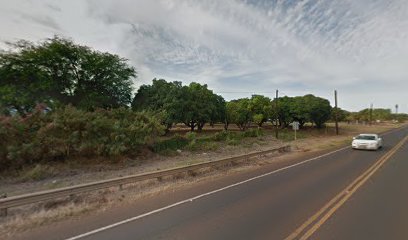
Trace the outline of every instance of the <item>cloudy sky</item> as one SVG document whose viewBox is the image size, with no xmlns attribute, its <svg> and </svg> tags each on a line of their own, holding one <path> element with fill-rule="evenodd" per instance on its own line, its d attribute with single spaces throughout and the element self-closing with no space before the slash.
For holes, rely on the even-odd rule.
<svg viewBox="0 0 408 240">
<path fill-rule="evenodd" d="M 118 54 L 128 59 L 138 72 L 135 87 L 150 83 L 154 77 L 169 80 L 179 80 L 186 84 L 193 81 L 208 84 L 210 88 L 228 100 L 259 94 L 273 97 L 276 89 L 283 95 L 292 96 L 310 93 L 333 100 L 333 90 L 337 88 L 339 95 L 339 107 L 354 111 L 369 107 L 372 102 L 375 107 L 392 108 L 395 112 L 395 104 L 399 104 L 399 112 L 408 112 L 408 1 L 403 0 L 252 0 L 60 0 L 0 0 L 0 48 L 6 48 L 4 41 L 15 41 L 19 39 L 39 41 L 57 34 L 96 49 Z"/>
</svg>

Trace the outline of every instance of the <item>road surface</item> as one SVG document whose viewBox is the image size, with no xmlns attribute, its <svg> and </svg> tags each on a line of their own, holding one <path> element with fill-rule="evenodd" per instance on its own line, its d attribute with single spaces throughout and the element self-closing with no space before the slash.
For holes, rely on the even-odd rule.
<svg viewBox="0 0 408 240">
<path fill-rule="evenodd" d="M 192 188 L 168 193 L 127 206 L 122 209 L 118 208 L 101 215 L 93 216 L 30 234 L 29 239 L 79 239 L 87 240 L 136 239 L 346 239 L 408 239 L 408 156 L 407 127 L 383 136 L 384 148 L 378 151 L 351 150 L 350 146 L 320 157 L 299 159 L 287 166 L 272 166 L 231 176 L 196 185 Z"/>
</svg>

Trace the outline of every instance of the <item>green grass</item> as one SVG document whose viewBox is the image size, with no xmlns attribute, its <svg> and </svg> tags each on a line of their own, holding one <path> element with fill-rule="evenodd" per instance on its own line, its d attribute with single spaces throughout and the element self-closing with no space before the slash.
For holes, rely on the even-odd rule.
<svg viewBox="0 0 408 240">
<path fill-rule="evenodd" d="M 20 176 L 20 180 L 23 181 L 30 181 L 34 180 L 35 181 L 42 180 L 47 178 L 52 177 L 56 175 L 56 172 L 54 168 L 50 166 L 38 164 L 34 167 L 29 169 L 22 172 L 21 172 Z"/>
<path fill-rule="evenodd" d="M 274 129 L 264 129 L 252 128 L 245 131 L 227 131 L 223 130 L 218 132 L 209 133 L 191 132 L 186 133 L 184 136 L 176 135 L 171 138 L 156 143 L 153 147 L 154 152 L 164 155 L 171 156 L 177 154 L 176 149 L 185 150 L 194 152 L 199 151 L 214 151 L 226 145 L 233 146 L 241 146 L 247 148 L 252 146 L 254 142 L 260 145 L 266 144 L 264 136 L 274 136 L 275 132 Z M 296 134 L 297 139 L 302 139 L 314 136 L 321 136 L 326 134 L 330 134 L 331 129 L 327 128 L 317 129 L 309 127 L 305 127 L 305 128 L 298 130 Z M 285 142 L 294 141 L 294 131 L 290 127 L 285 129 L 279 129 L 278 139 Z M 255 139 L 253 140 L 247 141 L 250 139 Z"/>
<path fill-rule="evenodd" d="M 185 137 L 178 135 L 176 135 L 171 138 L 154 143 L 152 147 L 152 151 L 158 153 L 162 153 L 165 155 L 171 155 L 172 150 L 174 152 L 179 149 L 182 149 L 189 144 L 190 141 Z"/>
<path fill-rule="evenodd" d="M 265 135 L 264 131 L 257 129 L 249 129 L 246 131 L 241 132 L 233 131 L 224 131 L 217 132 L 210 134 L 207 133 L 205 134 L 193 132 L 189 132 L 182 136 L 176 134 L 172 137 L 155 143 L 151 148 L 155 152 L 164 155 L 168 156 L 177 155 L 177 150 L 200 151 L 214 151 L 218 149 L 222 146 L 222 143 L 233 146 L 241 145 L 243 139 L 250 138 L 259 138 Z"/>
<path fill-rule="evenodd" d="M 281 140 L 286 142 L 291 141 L 292 141 L 295 139 L 294 130 L 290 129 L 280 129 L 278 137 Z M 302 130 L 298 130 L 296 134 L 296 138 L 299 139 L 308 138 L 306 137 L 310 136 L 310 133 L 308 133 Z"/>
</svg>

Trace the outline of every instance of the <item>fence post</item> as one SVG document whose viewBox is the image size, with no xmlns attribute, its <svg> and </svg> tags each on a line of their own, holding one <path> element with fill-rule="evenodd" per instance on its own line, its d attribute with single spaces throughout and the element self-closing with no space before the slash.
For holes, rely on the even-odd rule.
<svg viewBox="0 0 408 240">
<path fill-rule="evenodd" d="M 7 208 L 4 208 L 0 209 L 0 217 L 6 217 L 7 215 Z M 4 193 L 1 195 L 0 196 L 1 199 L 6 198 L 7 198 L 7 194 L 5 193 Z"/>
</svg>

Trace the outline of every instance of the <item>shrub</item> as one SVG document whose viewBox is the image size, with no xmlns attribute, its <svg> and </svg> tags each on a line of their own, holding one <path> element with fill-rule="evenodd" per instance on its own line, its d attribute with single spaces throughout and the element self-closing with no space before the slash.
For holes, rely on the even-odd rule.
<svg viewBox="0 0 408 240">
<path fill-rule="evenodd" d="M 138 152 L 141 146 L 154 142 L 159 135 L 163 134 L 164 129 L 157 116 L 147 112 L 134 112 L 128 109 L 122 108 L 111 110 L 99 110 L 92 112 L 82 111 L 70 106 L 61 109 L 57 109 L 47 114 L 38 111 L 24 118 L 16 117 L 0 117 L 0 171 L 10 168 L 20 168 L 27 164 L 59 160 L 77 156 L 83 156 L 87 157 L 102 156 L 108 157 L 134 154 Z"/>
<path fill-rule="evenodd" d="M 29 164 L 34 162 L 41 154 L 40 146 L 35 137 L 38 130 L 44 126 L 49 119 L 47 115 L 36 112 L 24 118 L 18 117 L 0 117 L 0 170 L 6 169 L 13 166 L 21 166 L 28 163 Z"/>
<path fill-rule="evenodd" d="M 212 140 L 217 141 L 223 141 L 227 140 L 228 136 L 229 138 L 230 133 L 228 131 L 224 130 L 223 131 L 215 133 L 212 137 Z"/>
<path fill-rule="evenodd" d="M 262 130 L 257 128 L 258 129 L 250 129 L 246 131 L 241 133 L 243 137 L 259 137 L 263 135 L 263 134 Z"/>
<path fill-rule="evenodd" d="M 191 141 L 195 141 L 197 137 L 197 136 L 195 132 L 188 132 L 187 134 L 186 132 L 186 137 L 191 143 Z"/>
<path fill-rule="evenodd" d="M 168 155 L 166 152 L 166 151 L 171 150 L 176 151 L 174 150 L 181 149 L 188 145 L 189 141 L 189 140 L 179 135 L 176 135 L 170 139 L 164 140 L 156 143 L 152 146 L 152 150 L 157 153 L 166 153 L 166 155 Z"/>
</svg>

